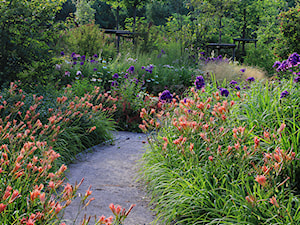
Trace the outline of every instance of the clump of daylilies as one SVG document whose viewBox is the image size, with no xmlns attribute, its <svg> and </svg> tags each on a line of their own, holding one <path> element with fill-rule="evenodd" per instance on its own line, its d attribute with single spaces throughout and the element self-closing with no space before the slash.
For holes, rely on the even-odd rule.
<svg viewBox="0 0 300 225">
<path fill-rule="evenodd" d="M 182 167 L 181 172 L 182 179 L 192 183 L 193 178 L 187 178 L 196 170 L 207 171 L 214 176 L 200 183 L 210 183 L 204 192 L 205 185 L 194 188 L 204 193 L 214 193 L 214 200 L 222 202 L 210 205 L 212 196 L 207 196 L 197 199 L 197 203 L 208 207 L 207 211 L 203 208 L 189 212 L 185 211 L 183 218 L 196 218 L 195 214 L 202 212 L 207 222 L 214 219 L 224 219 L 226 214 L 229 218 L 238 210 L 250 212 L 249 221 L 244 217 L 245 221 L 255 223 L 263 219 L 271 221 L 283 221 L 279 218 L 286 216 L 286 223 L 294 221 L 300 216 L 297 209 L 299 205 L 294 202 L 296 209 L 291 210 L 291 197 L 294 186 L 290 181 L 295 172 L 291 169 L 296 159 L 296 153 L 291 149 L 282 149 L 282 134 L 286 126 L 283 122 L 279 129 L 263 128 L 263 133 L 259 134 L 253 132 L 254 128 L 242 124 L 238 125 L 231 117 L 231 112 L 239 108 L 241 102 L 245 101 L 246 94 L 241 95 L 240 91 L 236 92 L 233 100 L 222 94 L 222 90 L 206 93 L 204 86 L 199 89 L 196 84 L 184 97 L 180 98 L 174 94 L 166 101 L 160 101 L 161 110 L 149 109 L 142 109 L 140 115 L 143 121 L 139 128 L 145 132 L 156 129 L 156 136 L 150 144 L 152 149 L 162 155 L 167 165 L 171 165 L 172 171 Z M 205 216 L 205 212 L 211 214 L 213 210 L 220 211 L 219 218 L 212 216 L 210 220 Z M 182 199 L 177 202 L 185 201 L 192 195 L 203 195 L 199 193 L 192 193 L 187 191 L 187 196 L 181 193 Z M 238 193 L 234 200 L 234 205 L 223 201 L 229 196 L 234 196 Z M 164 193 L 163 198 L 167 198 L 167 189 Z M 188 171 L 185 176 L 183 171 Z M 219 203 L 223 208 L 218 208 Z M 157 201 L 162 200 L 158 196 Z M 228 211 L 226 211 L 226 205 L 228 205 Z"/>
<path fill-rule="evenodd" d="M 100 94 L 98 87 L 92 94 L 87 94 L 81 98 L 75 97 L 69 100 L 67 96 L 71 96 L 69 86 L 66 90 L 65 95 L 56 99 L 57 103 L 57 108 L 49 108 L 47 118 L 41 118 L 39 108 L 42 103 L 43 96 L 26 96 L 16 83 L 11 83 L 10 87 L 5 96 L 0 96 L 0 209 L 0 224 L 49 224 L 60 220 L 62 210 L 69 205 L 76 196 L 76 193 L 83 180 L 78 184 L 73 185 L 64 182 L 64 173 L 68 167 L 63 164 L 58 166 L 57 159 L 62 155 L 55 150 L 55 142 L 59 139 L 65 128 L 74 124 L 83 119 L 92 121 L 98 114 L 115 110 L 115 107 L 112 102 L 112 107 L 104 107 L 102 102 L 115 101 L 112 97 L 107 94 Z M 87 133 L 93 132 L 97 129 L 94 125 L 86 129 Z M 86 200 L 90 195 L 92 191 L 88 190 L 83 200 Z M 33 103 L 27 108 L 25 102 L 31 99 Z M 92 197 L 86 204 L 86 206 L 92 201 Z M 111 224 L 111 219 L 104 224 Z"/>
</svg>

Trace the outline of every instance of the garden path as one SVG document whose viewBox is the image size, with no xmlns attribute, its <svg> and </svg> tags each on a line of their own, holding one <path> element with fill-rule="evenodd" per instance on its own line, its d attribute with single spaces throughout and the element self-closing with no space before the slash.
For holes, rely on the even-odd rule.
<svg viewBox="0 0 300 225">
<path fill-rule="evenodd" d="M 89 186 L 91 185 L 92 195 L 90 196 L 95 198 L 85 210 L 79 210 L 79 215 L 76 221 L 76 225 L 80 224 L 85 214 L 90 215 L 97 215 L 97 220 L 102 215 L 109 217 L 112 213 L 109 207 L 110 203 L 118 204 L 128 209 L 131 204 L 137 204 L 126 219 L 124 225 L 150 225 L 155 218 L 155 216 L 148 206 L 149 200 L 145 192 L 136 180 L 136 176 L 138 171 L 137 160 L 141 158 L 141 154 L 145 151 L 145 147 L 147 139 L 145 134 L 126 132 L 117 132 L 113 134 L 115 138 L 114 145 L 101 145 L 93 147 L 91 151 L 87 151 L 79 155 L 74 163 L 68 166 L 69 169 L 66 176 L 70 184 L 75 184 L 76 180 L 78 183 L 84 176 L 84 181 L 81 185 L 78 192 L 84 195 Z M 78 196 L 66 209 L 64 216 L 64 221 L 67 225 L 72 224 L 78 210 L 80 199 Z M 89 224 L 94 224 L 94 216 Z"/>
</svg>

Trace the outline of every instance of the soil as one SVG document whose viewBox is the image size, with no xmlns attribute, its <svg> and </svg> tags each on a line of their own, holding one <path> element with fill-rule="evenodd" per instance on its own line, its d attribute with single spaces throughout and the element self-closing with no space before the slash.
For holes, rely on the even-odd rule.
<svg viewBox="0 0 300 225">
<path fill-rule="evenodd" d="M 88 216 L 96 216 L 97 219 L 103 215 L 107 217 L 113 215 L 109 207 L 110 203 L 118 204 L 128 209 L 131 204 L 136 204 L 129 215 L 125 220 L 124 225 L 154 225 L 155 215 L 149 206 L 149 199 L 141 184 L 137 182 L 138 166 L 137 162 L 141 157 L 147 146 L 147 138 L 145 134 L 126 132 L 114 132 L 115 140 L 113 144 L 102 145 L 96 146 L 89 150 L 79 155 L 74 163 L 68 166 L 68 172 L 66 173 L 67 181 L 73 185 L 84 177 L 84 181 L 77 192 L 83 195 L 91 184 L 92 195 L 90 196 L 95 198 L 85 210 L 79 209 L 81 197 L 77 197 L 65 210 L 63 220 L 67 225 L 72 224 L 78 225 L 83 219 L 85 214 Z M 94 224 L 95 217 L 92 217 L 90 224 Z M 73 221 L 77 216 L 77 221 Z"/>
</svg>

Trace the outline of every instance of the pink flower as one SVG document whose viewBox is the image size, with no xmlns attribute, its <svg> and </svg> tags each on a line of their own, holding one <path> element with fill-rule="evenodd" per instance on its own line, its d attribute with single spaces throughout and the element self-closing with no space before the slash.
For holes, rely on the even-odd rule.
<svg viewBox="0 0 300 225">
<path fill-rule="evenodd" d="M 213 156 L 209 156 L 208 159 L 211 161 L 213 161 Z"/>
<path fill-rule="evenodd" d="M 255 181 L 256 181 L 263 186 L 267 185 L 266 184 L 266 179 L 265 175 L 257 175 L 255 179 Z"/>
</svg>

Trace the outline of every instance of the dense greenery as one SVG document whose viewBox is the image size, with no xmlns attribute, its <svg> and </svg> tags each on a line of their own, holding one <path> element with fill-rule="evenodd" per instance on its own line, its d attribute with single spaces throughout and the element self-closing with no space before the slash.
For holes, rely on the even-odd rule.
<svg viewBox="0 0 300 225">
<path fill-rule="evenodd" d="M 43 0 L 29 1 L 11 0 L 0 2 L 0 82 L 2 86 L 0 94 L 0 200 L 0 224 L 61 224 L 60 213 L 76 196 L 78 185 L 62 184 L 65 164 L 71 162 L 78 153 L 104 141 L 111 140 L 111 131 L 116 129 L 149 132 L 149 148 L 143 158 L 141 176 L 153 198 L 159 219 L 168 224 L 298 224 L 300 220 L 299 192 L 300 188 L 299 145 L 300 136 L 299 117 L 300 48 L 299 43 L 300 6 L 299 1 L 271 0 L 175 0 L 108 0 L 92 0 L 62 1 Z M 233 43 L 234 38 L 257 39 L 255 48 L 253 43 L 241 43 L 236 50 L 236 58 L 232 60 L 231 51 L 223 49 L 206 53 L 206 44 L 210 42 Z M 101 217 L 96 224 L 120 224 L 128 215 L 121 208 L 112 204 L 111 209 L 116 219 Z M 115 34 L 105 33 L 102 28 L 123 29 L 130 32 L 117 39 Z M 89 204 L 91 191 L 87 190 L 82 199 L 83 208 Z M 116 51 L 116 40 L 120 45 L 120 52 Z M 88 219 L 81 224 L 88 224 Z"/>
</svg>

